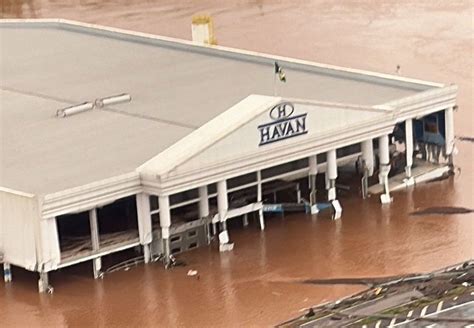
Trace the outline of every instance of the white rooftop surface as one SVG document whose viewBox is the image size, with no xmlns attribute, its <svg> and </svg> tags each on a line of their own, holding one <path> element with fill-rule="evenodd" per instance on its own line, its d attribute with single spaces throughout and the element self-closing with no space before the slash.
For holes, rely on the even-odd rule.
<svg viewBox="0 0 474 328">
<path fill-rule="evenodd" d="M 193 131 L 251 94 L 273 95 L 273 59 L 190 45 L 182 43 L 91 29 L 66 24 L 44 23 L 0 23 L 0 97 L 1 149 L 0 186 L 37 194 L 47 194 L 82 185 L 133 171 L 138 167 Z M 287 84 L 278 83 L 278 96 L 360 105 L 377 105 L 414 94 L 434 87 L 427 85 L 399 81 L 305 65 L 279 60 L 286 73 Z M 107 110 L 95 110 L 62 119 L 55 117 L 56 109 L 121 93 L 129 93 L 132 97 L 131 103 L 115 105 Z"/>
</svg>

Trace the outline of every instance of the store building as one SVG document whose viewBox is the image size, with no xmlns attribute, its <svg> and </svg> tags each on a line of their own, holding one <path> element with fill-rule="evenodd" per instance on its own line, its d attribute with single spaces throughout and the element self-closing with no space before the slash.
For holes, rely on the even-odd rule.
<svg viewBox="0 0 474 328">
<path fill-rule="evenodd" d="M 320 203 L 329 204 L 336 218 L 341 215 L 342 207 L 337 200 L 336 183 L 339 166 L 358 161 L 364 179 L 378 173 L 380 198 L 385 205 L 391 202 L 389 175 L 392 157 L 390 148 L 397 139 L 404 144 L 405 173 L 397 188 L 413 185 L 418 177 L 442 174 L 448 170 L 454 147 L 453 115 L 458 87 L 394 76 L 338 67 L 216 46 L 199 45 L 186 41 L 63 20 L 4 20 L 0 22 L 1 56 L 1 95 L 0 248 L 6 280 L 10 280 L 10 264 L 40 273 L 39 291 L 48 291 L 48 272 L 86 261 L 93 261 L 95 278 L 101 275 L 101 258 L 108 254 L 139 247 L 146 262 L 162 253 L 167 261 L 170 254 L 206 245 L 214 234 L 219 241 L 221 252 L 233 249 L 227 229 L 227 220 L 241 216 L 245 225 L 250 213 L 257 213 L 261 228 L 265 227 L 265 211 L 275 211 L 278 202 L 266 200 L 265 195 L 283 188 L 296 189 L 294 203 L 305 204 L 314 214 L 323 208 Z M 325 198 L 321 200 L 316 197 L 316 175 L 325 172 Z M 307 176 L 310 193 L 302 196 L 298 183 L 290 182 Z M 428 170 L 414 168 L 415 151 L 421 161 L 434 163 Z M 285 72 L 287 83 L 280 82 L 274 71 L 276 61 Z"/>
</svg>

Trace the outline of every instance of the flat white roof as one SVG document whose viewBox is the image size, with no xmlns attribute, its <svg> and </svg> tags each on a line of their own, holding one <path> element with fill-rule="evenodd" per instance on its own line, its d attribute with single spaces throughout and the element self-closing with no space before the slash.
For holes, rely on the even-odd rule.
<svg viewBox="0 0 474 328">
<path fill-rule="evenodd" d="M 228 49 L 220 47 L 213 48 L 192 45 L 188 42 L 70 22 L 49 21 L 25 22 L 0 22 L 0 55 L 1 155 L 0 186 L 37 194 L 48 194 L 131 172 L 181 139 L 251 94 L 273 95 L 273 64 L 276 58 L 286 72 L 287 83 L 277 83 L 278 96 L 368 106 L 386 103 L 440 86 L 432 83 L 391 77 L 373 73 L 334 68 L 323 65 Z M 101 110 L 95 110 L 62 119 L 55 117 L 56 109 L 121 93 L 129 93 L 133 101 Z"/>
</svg>

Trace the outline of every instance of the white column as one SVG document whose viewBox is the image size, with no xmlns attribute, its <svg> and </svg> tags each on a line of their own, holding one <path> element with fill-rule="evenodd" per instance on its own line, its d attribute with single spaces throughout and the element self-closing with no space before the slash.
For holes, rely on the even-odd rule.
<svg viewBox="0 0 474 328">
<path fill-rule="evenodd" d="M 362 157 L 363 167 L 361 168 L 363 171 L 363 176 L 361 182 L 362 196 L 364 199 L 368 197 L 368 178 L 373 175 L 375 166 L 374 162 L 373 140 L 369 139 L 362 141 L 361 145 Z"/>
<path fill-rule="evenodd" d="M 227 230 L 226 227 L 226 220 L 228 209 L 228 204 L 227 185 L 226 180 L 222 180 L 217 183 L 217 193 L 218 209 L 219 217 L 223 230 Z"/>
<path fill-rule="evenodd" d="M 299 183 L 296 183 L 296 190 L 297 204 L 302 203 L 301 191 Z"/>
<path fill-rule="evenodd" d="M 43 272 L 39 272 L 39 276 L 38 285 L 39 293 L 48 293 L 46 292 L 52 293 L 52 289 L 50 285 L 49 284 L 49 277 L 47 272 L 41 271 Z"/>
<path fill-rule="evenodd" d="M 325 181 L 325 188 L 327 191 L 330 187 L 329 181 L 330 181 L 328 177 L 328 171 L 326 166 L 326 170 L 324 175 Z"/>
<path fill-rule="evenodd" d="M 161 229 L 161 233 L 163 246 L 163 250 L 165 257 L 165 262 L 169 261 L 170 251 L 170 246 L 169 241 L 170 235 L 171 217 L 169 200 L 169 196 L 161 195 L 158 197 L 159 203 L 159 216 Z"/>
<path fill-rule="evenodd" d="M 12 281 L 12 276 L 10 263 L 4 262 L 6 263 L 3 263 L 4 278 L 4 282 L 7 283 Z"/>
<path fill-rule="evenodd" d="M 445 109 L 445 144 L 446 154 L 449 158 L 450 163 L 452 164 L 452 156 L 454 149 L 454 137 L 455 139 L 454 132 L 454 109 L 452 107 Z"/>
<path fill-rule="evenodd" d="M 370 140 L 366 140 L 361 143 L 362 159 L 364 160 L 368 173 L 369 176 L 372 176 L 374 172 L 374 158 L 373 147 L 373 143 L 372 139 L 368 139 Z"/>
<path fill-rule="evenodd" d="M 412 173 L 411 169 L 413 164 L 413 152 L 414 148 L 413 129 L 413 120 L 408 118 L 405 122 L 405 132 L 406 164 L 406 169 L 405 167 L 406 175 L 407 179 L 412 179 Z"/>
<path fill-rule="evenodd" d="M 332 206 L 334 211 L 333 219 L 339 219 L 342 214 L 342 208 L 339 202 L 336 198 L 337 197 L 336 192 L 336 180 L 338 175 L 337 170 L 337 154 L 335 149 L 327 151 L 327 175 L 329 187 L 328 190 L 328 199 Z"/>
<path fill-rule="evenodd" d="M 222 180 L 217 183 L 217 201 L 219 218 L 221 225 L 222 230 L 219 234 L 219 248 L 221 252 L 233 249 L 232 248 L 232 244 L 229 241 L 229 235 L 228 235 L 226 222 L 228 210 L 228 204 L 227 185 L 226 180 Z"/>
<path fill-rule="evenodd" d="M 387 134 L 383 136 L 379 137 L 378 142 L 379 140 L 379 150 L 380 166 L 379 183 L 384 185 L 384 193 L 380 197 L 382 203 L 385 204 L 390 203 L 391 201 L 389 186 L 388 177 L 390 170 L 390 159 L 389 142 L 389 138 Z"/>
<path fill-rule="evenodd" d="M 317 155 L 313 155 L 308 158 L 309 160 L 309 174 L 312 175 L 317 175 L 318 171 L 317 162 Z"/>
<path fill-rule="evenodd" d="M 144 258 L 144 263 L 149 263 L 151 257 L 150 250 L 150 244 L 152 241 L 152 225 L 149 195 L 145 193 L 141 193 L 136 195 L 137 216 L 139 233 L 140 242 L 143 246 Z"/>
<path fill-rule="evenodd" d="M 384 136 L 379 137 L 379 152 L 380 164 L 383 165 L 389 165 L 390 161 L 389 143 L 389 139 L 388 135 L 384 135 Z"/>
<path fill-rule="evenodd" d="M 310 193 L 309 198 L 311 209 L 311 214 L 317 214 L 318 212 L 316 195 L 317 191 L 316 186 L 316 179 L 318 170 L 317 163 L 317 155 L 314 155 L 309 157 L 309 181 Z"/>
<path fill-rule="evenodd" d="M 257 174 L 257 202 L 262 202 L 263 197 L 262 194 L 262 181 L 261 172 L 260 170 L 256 172 Z M 258 211 L 260 226 L 260 227 L 262 231 L 265 229 L 265 224 L 264 219 L 263 208 Z"/>
<path fill-rule="evenodd" d="M 198 188 L 199 194 L 199 214 L 200 218 L 204 218 L 209 216 L 209 208 L 208 195 L 208 191 L 207 186 L 202 186 Z"/>
<path fill-rule="evenodd" d="M 248 216 L 247 212 L 246 214 L 243 215 L 243 226 L 246 227 L 249 225 Z"/>
<path fill-rule="evenodd" d="M 98 225 L 97 210 L 96 208 L 89 210 L 89 216 L 91 236 L 92 249 L 94 253 L 95 252 L 99 250 L 100 246 L 99 232 Z M 94 278 L 96 279 L 100 277 L 100 273 L 102 265 L 101 258 L 99 257 L 92 260 L 93 262 L 93 270 Z"/>
<path fill-rule="evenodd" d="M 198 188 L 199 196 L 199 217 L 200 219 L 207 218 L 209 215 L 209 208 L 208 193 L 207 184 L 206 186 L 202 186 Z M 205 229 L 208 245 L 211 241 L 211 236 L 208 222 L 206 222 L 204 226 L 205 226 Z M 213 231 L 215 235 L 215 224 L 213 224 Z"/>
<path fill-rule="evenodd" d="M 337 158 L 336 151 L 334 148 L 333 150 L 329 150 L 327 153 L 327 176 L 329 181 L 328 196 L 328 200 L 331 201 L 336 199 L 336 190 L 335 183 L 338 175 L 337 170 Z"/>
</svg>

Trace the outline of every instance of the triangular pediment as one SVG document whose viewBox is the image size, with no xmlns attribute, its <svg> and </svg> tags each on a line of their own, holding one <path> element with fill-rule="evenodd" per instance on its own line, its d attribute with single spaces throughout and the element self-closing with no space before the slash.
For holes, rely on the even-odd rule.
<svg viewBox="0 0 474 328">
<path fill-rule="evenodd" d="M 277 152 L 282 148 L 286 148 L 310 140 L 332 138 L 340 134 L 358 130 L 369 124 L 376 124 L 390 119 L 390 110 L 379 108 L 282 99 L 278 97 L 258 96 L 254 95 L 248 97 L 186 137 L 159 155 L 143 165 L 140 170 L 145 173 L 167 177 L 171 175 L 177 175 L 198 170 L 208 169 L 245 158 L 254 157 L 262 153 Z"/>
</svg>

